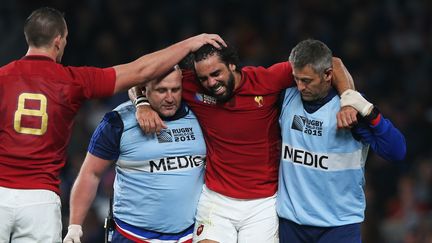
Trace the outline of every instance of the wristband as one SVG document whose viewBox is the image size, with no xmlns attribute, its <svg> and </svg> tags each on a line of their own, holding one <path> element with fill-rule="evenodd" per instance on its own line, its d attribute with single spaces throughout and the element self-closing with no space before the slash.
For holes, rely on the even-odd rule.
<svg viewBox="0 0 432 243">
<path fill-rule="evenodd" d="M 141 96 L 137 96 L 134 101 L 135 102 L 133 102 L 136 107 L 138 104 L 145 103 L 149 104 L 147 97 L 143 96 L 145 95 L 139 95 Z"/>
<path fill-rule="evenodd" d="M 363 117 L 365 120 L 366 121 L 373 126 L 376 126 L 379 122 L 381 118 L 380 112 L 378 108 L 374 106 L 372 110 L 368 115 Z"/>
</svg>

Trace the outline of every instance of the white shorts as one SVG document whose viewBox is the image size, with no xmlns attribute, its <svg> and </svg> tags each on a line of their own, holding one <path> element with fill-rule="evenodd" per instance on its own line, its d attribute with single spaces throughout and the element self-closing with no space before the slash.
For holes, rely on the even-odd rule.
<svg viewBox="0 0 432 243">
<path fill-rule="evenodd" d="M 194 231 L 193 242 L 198 242 L 206 239 L 216 241 L 222 243 L 255 243 L 260 242 L 271 243 L 275 243 L 279 242 L 278 233 L 278 219 L 276 211 L 276 195 L 266 198 L 248 200 L 231 198 L 220 194 L 209 189 L 204 185 L 198 206 Z"/>
<path fill-rule="evenodd" d="M 61 243 L 62 224 L 61 219 L 61 204 L 60 197 L 54 192 L 47 190 L 11 189 L 10 188 L 0 187 L 0 217 L 1 221 L 0 226 L 0 242 L 26 243 L 30 242 L 35 243 Z"/>
</svg>

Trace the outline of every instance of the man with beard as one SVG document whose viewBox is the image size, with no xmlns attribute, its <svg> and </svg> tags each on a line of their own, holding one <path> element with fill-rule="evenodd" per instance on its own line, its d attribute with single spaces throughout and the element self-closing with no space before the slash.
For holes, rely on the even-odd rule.
<svg viewBox="0 0 432 243">
<path fill-rule="evenodd" d="M 107 97 L 136 85 L 147 82 L 165 73 L 189 53 L 208 43 L 218 46 L 224 41 L 216 34 L 203 34 L 189 38 L 158 51 L 144 55 L 133 61 L 106 68 L 63 66 L 61 62 L 67 44 L 68 30 L 66 20 L 60 11 L 46 6 L 33 11 L 26 20 L 24 26 L 24 33 L 28 48 L 25 56 L 0 67 L 0 195 L 0 242 L 60 242 L 62 229 L 60 193 L 60 173 L 66 162 L 67 146 L 71 136 L 75 117 L 83 103 L 88 99 Z"/>
<path fill-rule="evenodd" d="M 195 113 L 202 128 L 207 146 L 207 158 L 205 180 L 205 185 L 198 205 L 194 235 L 194 242 L 222 242 L 226 243 L 263 242 L 278 242 L 278 220 L 275 207 L 280 153 L 280 129 L 278 123 L 278 101 L 281 90 L 294 85 L 290 62 L 277 63 L 268 68 L 260 67 L 240 67 L 238 56 L 234 48 L 229 45 L 219 50 L 208 45 L 204 45 L 194 53 L 194 66 L 196 75 L 190 71 L 183 72 L 183 98 Z M 146 132 L 150 132 L 155 128 L 159 126 L 149 119 L 147 108 L 142 105 L 137 112 L 137 119 Z M 349 78 L 343 77 L 337 86 L 339 93 L 352 86 Z M 344 121 L 350 114 L 341 117 L 341 122 L 348 122 Z M 154 127 L 148 129 L 152 122 Z"/>
</svg>

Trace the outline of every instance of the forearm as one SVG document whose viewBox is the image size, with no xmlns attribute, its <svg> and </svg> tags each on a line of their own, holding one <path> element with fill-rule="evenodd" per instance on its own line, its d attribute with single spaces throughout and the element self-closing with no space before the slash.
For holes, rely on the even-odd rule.
<svg viewBox="0 0 432 243">
<path fill-rule="evenodd" d="M 145 55 L 130 63 L 116 66 L 114 68 L 116 71 L 116 81 L 115 92 L 121 91 L 128 87 L 147 82 L 152 80 L 162 75 L 175 65 L 190 52 L 190 48 L 185 41 L 182 41 L 159 51 Z"/>
<path fill-rule="evenodd" d="M 96 195 L 97 190 L 102 173 L 109 167 L 112 161 L 106 160 L 98 157 L 88 152 L 85 159 L 77 178 L 72 189 L 71 197 L 70 202 L 70 214 L 69 223 L 81 225 L 83 223 L 89 209 Z"/>
<path fill-rule="evenodd" d="M 80 173 L 76 180 L 72 189 L 70 201 L 70 217 L 69 224 L 76 224 L 81 225 L 84 221 L 90 207 L 96 195 L 97 190 L 100 179 L 99 177 L 93 174 L 87 173 Z"/>
<path fill-rule="evenodd" d="M 355 90 L 355 86 L 352 77 L 342 62 L 340 58 L 335 58 L 334 56 L 333 61 L 333 75 L 332 84 L 334 88 L 338 91 L 339 95 L 341 94 L 348 89 L 350 89 Z"/>
<path fill-rule="evenodd" d="M 387 119 L 380 115 L 380 120 L 378 124 L 374 125 L 366 124 L 354 130 L 364 143 L 370 144 L 372 150 L 380 156 L 386 160 L 391 161 L 399 161 L 404 159 L 406 154 L 406 144 L 405 139 L 401 132 Z M 364 120 L 361 122 L 366 123 Z"/>
<path fill-rule="evenodd" d="M 144 83 L 152 80 L 162 75 L 177 64 L 188 54 L 196 50 L 206 44 L 210 44 L 218 48 L 222 45 L 226 45 L 224 41 L 218 35 L 212 34 L 201 34 L 176 43 L 166 48 L 143 56 L 132 62 L 126 64 L 115 66 L 116 76 L 115 92 L 127 89 L 140 83 Z"/>
</svg>

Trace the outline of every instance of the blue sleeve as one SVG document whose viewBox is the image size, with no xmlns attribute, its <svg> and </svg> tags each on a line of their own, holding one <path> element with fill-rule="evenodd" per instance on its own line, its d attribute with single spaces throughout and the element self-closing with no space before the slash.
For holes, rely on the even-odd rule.
<svg viewBox="0 0 432 243">
<path fill-rule="evenodd" d="M 119 115 L 115 110 L 106 114 L 98 126 L 93 134 L 88 148 L 88 152 L 102 159 L 115 161 L 118 159 L 120 152 L 120 139 L 123 132 L 123 123 Z"/>
<path fill-rule="evenodd" d="M 361 121 L 358 126 L 353 129 L 353 135 L 364 143 L 369 144 L 372 150 L 380 156 L 386 160 L 391 161 L 399 161 L 404 159 L 406 154 L 406 144 L 405 139 L 401 132 L 387 119 L 382 116 L 382 113 L 381 118 L 379 122 L 376 126 L 369 125 Z"/>
</svg>

